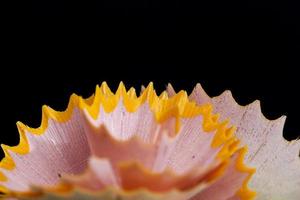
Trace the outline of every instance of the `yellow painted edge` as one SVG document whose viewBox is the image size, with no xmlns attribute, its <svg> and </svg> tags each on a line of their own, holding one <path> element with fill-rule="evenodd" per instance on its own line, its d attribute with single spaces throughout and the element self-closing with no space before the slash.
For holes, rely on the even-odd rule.
<svg viewBox="0 0 300 200">
<path fill-rule="evenodd" d="M 242 186 L 240 190 L 237 193 L 237 197 L 238 195 L 241 199 L 242 200 L 251 200 L 255 199 L 256 195 L 256 192 L 252 190 L 248 187 L 248 184 L 251 178 L 255 172 L 256 170 L 255 168 L 251 168 L 245 165 L 244 163 L 244 159 L 245 155 L 248 150 L 248 148 L 247 147 L 243 147 L 240 149 L 240 153 L 239 156 L 237 160 L 236 166 L 237 170 L 243 173 L 247 173 L 248 175 L 244 181 Z"/>
</svg>

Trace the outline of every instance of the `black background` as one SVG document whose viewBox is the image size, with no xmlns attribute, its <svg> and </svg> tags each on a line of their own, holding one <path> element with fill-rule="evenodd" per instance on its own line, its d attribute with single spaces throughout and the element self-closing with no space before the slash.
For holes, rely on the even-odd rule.
<svg viewBox="0 0 300 200">
<path fill-rule="evenodd" d="M 284 114 L 288 116 L 284 134 L 287 139 L 293 139 L 300 136 L 299 117 L 299 74 L 297 70 L 300 66 L 299 55 L 299 22 L 299 5 L 294 1 L 178 1 L 120 1 L 114 0 L 78 2 L 52 0 L 34 1 L 27 3 L 8 5 L 2 28 L 1 85 L 2 122 L 1 127 L 0 142 L 13 145 L 18 143 L 18 134 L 14 123 L 19 120 L 33 127 L 39 126 L 41 115 L 41 107 L 44 103 L 58 110 L 65 109 L 70 94 L 75 92 L 86 97 L 94 91 L 95 85 L 105 80 L 114 90 L 122 79 L 128 87 L 132 86 L 139 88 L 141 84 L 147 84 L 152 80 L 158 91 L 162 91 L 168 82 L 172 83 L 177 90 L 185 89 L 190 92 L 196 83 L 200 82 L 210 95 L 215 96 L 227 89 L 232 90 L 234 96 L 239 103 L 245 105 L 257 99 L 261 100 L 262 110 L 266 117 L 274 119 Z"/>
</svg>

